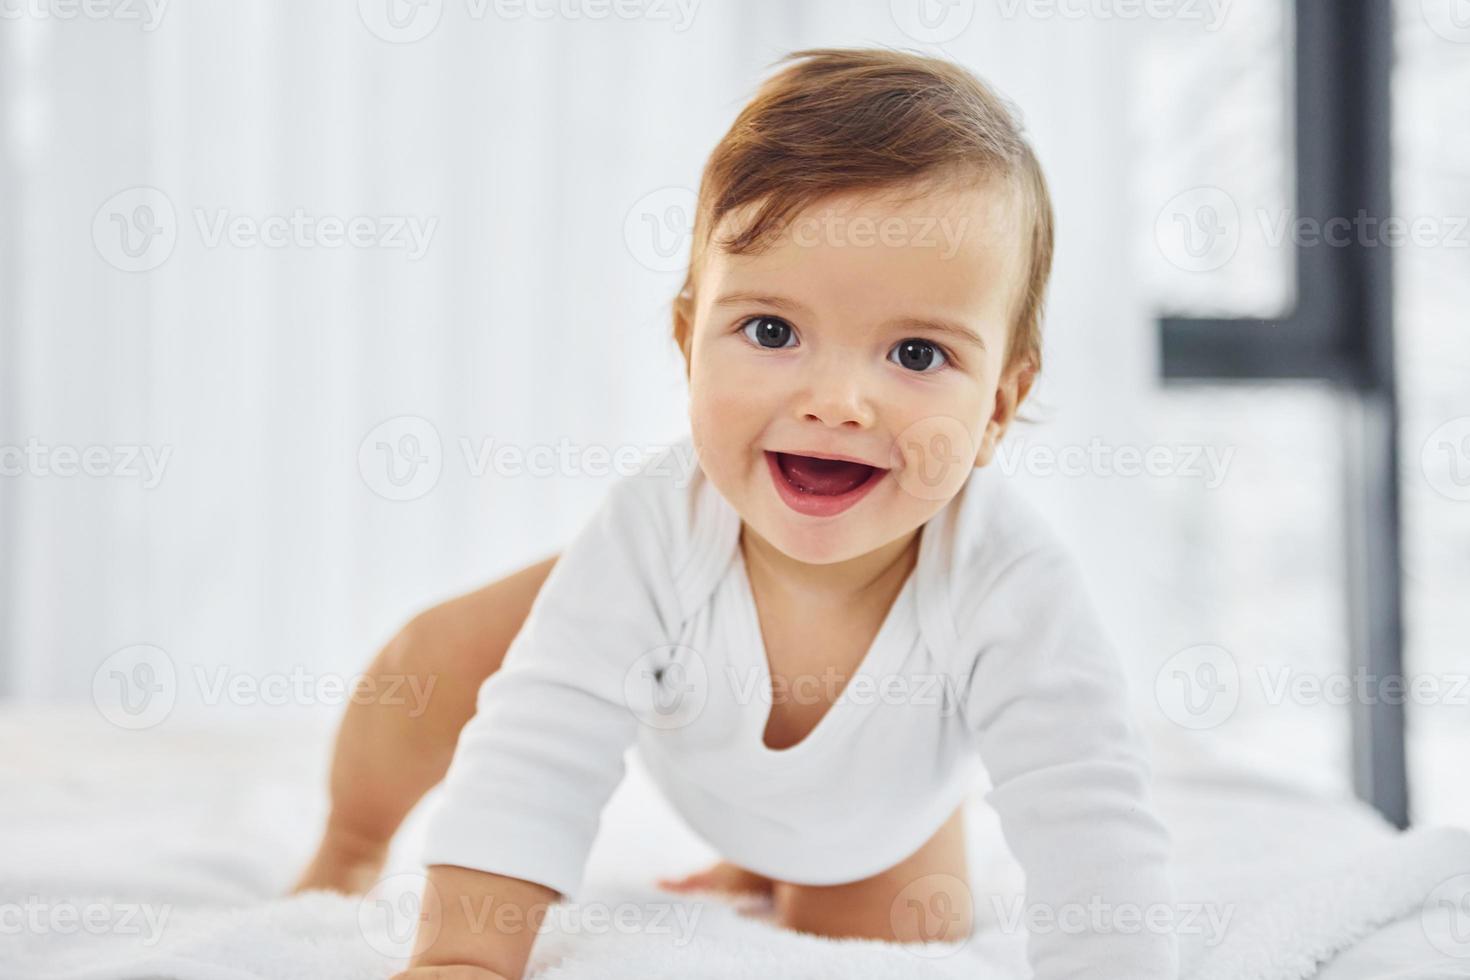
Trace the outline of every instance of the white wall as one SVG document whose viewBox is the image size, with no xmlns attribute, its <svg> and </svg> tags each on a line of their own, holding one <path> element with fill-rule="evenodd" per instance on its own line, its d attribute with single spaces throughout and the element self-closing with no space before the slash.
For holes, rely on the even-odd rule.
<svg viewBox="0 0 1470 980">
<path fill-rule="evenodd" d="M 155 643 L 185 670 L 352 672 L 413 611 L 557 549 L 594 507 L 606 480 L 473 475 L 465 455 L 492 441 L 520 446 L 652 446 L 685 430 L 682 366 L 668 336 L 668 301 L 681 279 L 638 238 L 642 213 L 691 198 L 705 157 L 776 57 L 797 47 L 880 43 L 943 54 L 965 63 L 1019 105 L 1050 179 L 1060 224 L 1043 377 L 1029 410 L 1047 421 L 1016 431 L 1017 473 L 1075 542 L 1147 700 L 1158 664 L 1190 644 L 1222 642 L 1247 665 L 1283 661 L 1325 670 L 1341 664 L 1336 413 L 1329 397 L 1313 391 L 1160 392 L 1153 319 L 1161 301 L 1259 311 L 1290 298 L 1290 256 L 1246 235 L 1235 260 L 1209 275 L 1172 266 L 1152 226 L 1172 197 L 1203 183 L 1260 209 L 1289 202 L 1284 5 L 1278 0 L 1236 0 L 1222 23 L 1057 16 L 1054 5 L 999 2 L 924 7 L 972 19 L 933 45 L 911 34 L 920 0 L 700 1 L 690 21 L 506 17 L 473 0 L 434 0 L 419 9 L 437 23 L 420 41 L 398 44 L 373 33 L 388 0 L 312 4 L 197 2 L 166 5 L 160 22 L 21 17 L 0 25 L 0 446 L 142 448 L 171 455 L 156 487 L 135 476 L 65 477 L 36 471 L 0 478 L 0 694 L 28 701 L 87 699 L 98 663 L 120 647 Z M 222 214 L 254 220 L 299 209 L 312 217 L 407 216 L 435 224 L 422 258 L 396 248 L 210 245 L 208 229 Z M 1226 479 L 1039 476 L 1025 452 L 1093 443 L 1232 451 Z M 177 238 L 167 259 L 148 271 L 123 271 L 114 194 L 141 185 L 163 193 Z M 394 500 L 377 442 L 438 435 L 438 484 L 409 500 Z M 1343 785 L 1343 711 L 1308 713 L 1304 768 Z M 1460 65 L 1468 47 L 1436 36 L 1411 2 L 1402 29 L 1420 64 Z M 1407 449 L 1465 406 L 1462 394 L 1443 394 L 1405 436 Z M 1415 498 L 1430 528 L 1464 517 L 1427 492 Z M 1430 364 L 1449 328 L 1414 341 Z M 1241 717 L 1269 723 L 1270 712 L 1247 703 Z M 1430 111 L 1423 132 L 1445 131 Z"/>
</svg>

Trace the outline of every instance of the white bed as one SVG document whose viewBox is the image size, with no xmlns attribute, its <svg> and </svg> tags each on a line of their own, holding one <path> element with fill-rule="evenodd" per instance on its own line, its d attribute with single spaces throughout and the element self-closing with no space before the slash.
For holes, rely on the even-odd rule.
<svg viewBox="0 0 1470 980">
<path fill-rule="evenodd" d="M 392 903 L 416 891 L 414 852 L 421 811 L 399 840 L 384 887 L 367 902 L 323 894 L 279 898 L 305 859 L 324 812 L 323 780 L 334 716 L 275 716 L 206 725 L 176 718 L 148 732 L 121 732 L 87 709 L 9 709 L 0 712 L 0 925 L 0 977 L 30 980 L 225 980 L 385 978 L 401 966 L 413 908 Z M 1175 833 L 1180 900 L 1208 902 L 1232 916 L 1220 942 L 1207 925 L 1183 939 L 1184 975 L 1198 980 L 1309 977 L 1338 980 L 1470 977 L 1470 940 L 1456 947 L 1449 925 L 1421 912 L 1436 885 L 1470 871 L 1470 834 L 1442 828 L 1399 835 L 1359 803 L 1320 799 L 1178 758 L 1160 758 L 1158 798 Z M 1022 934 L 1000 930 L 996 907 L 1019 894 L 1020 879 L 982 803 L 969 807 L 973 878 L 982 928 L 965 947 L 908 947 L 861 941 L 832 941 L 777 931 L 754 906 L 661 895 L 652 879 L 694 867 L 715 856 L 658 799 L 633 755 L 629 777 L 611 800 L 588 868 L 586 892 L 538 941 L 531 967 L 539 980 L 815 977 L 1025 977 Z"/>
</svg>

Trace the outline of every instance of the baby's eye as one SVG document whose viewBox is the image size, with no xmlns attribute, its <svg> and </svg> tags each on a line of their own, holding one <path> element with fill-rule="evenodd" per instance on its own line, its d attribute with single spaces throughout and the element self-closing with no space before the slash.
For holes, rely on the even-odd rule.
<svg viewBox="0 0 1470 980">
<path fill-rule="evenodd" d="M 789 324 L 778 318 L 767 316 L 758 316 L 750 319 L 742 326 L 742 331 L 748 339 L 764 348 L 777 349 L 789 346 L 787 340 L 794 340 L 794 332 Z"/>
<path fill-rule="evenodd" d="M 947 363 L 947 358 L 941 348 L 931 342 L 916 338 L 910 338 L 899 342 L 893 349 L 889 358 L 901 366 L 920 373 L 928 372 Z"/>
</svg>

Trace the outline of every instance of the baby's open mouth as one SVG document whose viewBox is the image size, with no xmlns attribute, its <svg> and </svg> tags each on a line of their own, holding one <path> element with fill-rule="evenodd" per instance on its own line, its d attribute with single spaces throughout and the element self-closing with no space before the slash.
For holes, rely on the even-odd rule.
<svg viewBox="0 0 1470 980">
<path fill-rule="evenodd" d="M 801 493 L 816 496 L 838 496 L 849 493 L 887 471 L 881 468 L 857 462 L 777 452 L 773 453 L 778 469 L 788 484 Z"/>
</svg>

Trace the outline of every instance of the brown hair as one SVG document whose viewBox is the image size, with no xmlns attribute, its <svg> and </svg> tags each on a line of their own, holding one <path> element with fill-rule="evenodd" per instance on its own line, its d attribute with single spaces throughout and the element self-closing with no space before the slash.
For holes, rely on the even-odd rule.
<svg viewBox="0 0 1470 980">
<path fill-rule="evenodd" d="M 755 253 L 801 210 L 834 193 L 861 190 L 879 191 L 956 179 L 999 179 L 1011 186 L 1031 234 L 1025 284 L 1014 314 L 1005 367 L 1024 357 L 1039 371 L 1041 362 L 1040 321 L 1053 250 L 1053 215 L 1045 177 L 1011 106 L 967 70 L 949 61 L 886 48 L 797 50 L 775 63 L 793 62 L 762 84 L 709 157 L 700 183 L 688 275 L 674 303 L 674 337 L 688 360 L 688 330 L 693 321 L 696 279 L 715 229 L 728 214 L 743 207 L 760 205 L 748 225 L 715 245 L 732 254 Z"/>
</svg>

